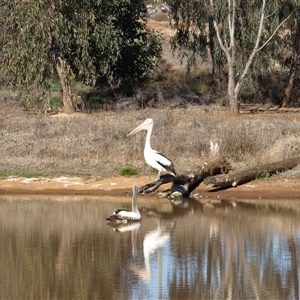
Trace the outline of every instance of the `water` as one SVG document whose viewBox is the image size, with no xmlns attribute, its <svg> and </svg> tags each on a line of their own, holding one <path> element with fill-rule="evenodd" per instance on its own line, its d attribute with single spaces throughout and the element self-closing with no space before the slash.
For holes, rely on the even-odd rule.
<svg viewBox="0 0 300 300">
<path fill-rule="evenodd" d="M 73 198 L 59 198 L 47 200 L 26 196 L 17 198 L 0 198 L 0 225 L 1 235 L 0 256 L 0 299 L 225 299 L 299 299 L 300 245 L 300 205 L 294 202 L 250 203 L 232 203 L 228 201 L 208 202 L 202 203 L 195 200 L 190 200 L 175 206 L 165 199 L 159 200 L 150 197 L 140 205 L 143 217 L 141 222 L 127 227 L 112 228 L 105 219 L 117 208 L 130 203 L 129 197 L 122 201 L 117 199 Z"/>
</svg>

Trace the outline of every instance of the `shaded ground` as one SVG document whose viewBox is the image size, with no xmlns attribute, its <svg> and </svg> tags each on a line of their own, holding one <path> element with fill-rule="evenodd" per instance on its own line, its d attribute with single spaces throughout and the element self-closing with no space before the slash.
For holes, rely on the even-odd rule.
<svg viewBox="0 0 300 300">
<path fill-rule="evenodd" d="M 0 182 L 0 195 L 7 194 L 30 194 L 53 195 L 76 195 L 99 196 L 105 196 L 107 195 L 116 197 L 118 196 L 131 195 L 131 188 L 134 183 L 140 186 L 150 182 L 153 178 L 147 176 L 139 177 L 126 177 L 116 176 L 111 178 L 99 179 L 91 179 L 87 180 L 80 178 L 72 178 L 64 177 L 48 179 L 46 178 L 14 178 L 2 179 Z M 215 199 L 225 198 L 230 199 L 292 199 L 296 200 L 300 198 L 300 180 L 296 179 L 282 179 L 272 178 L 268 180 L 256 180 L 243 185 L 225 190 L 213 190 L 212 188 L 201 185 L 194 191 L 193 195 L 195 195 L 200 199 L 204 199 L 208 198 Z M 167 184 L 159 189 L 159 192 L 169 187 Z M 158 193 L 152 193 L 151 197 L 158 197 Z"/>
</svg>

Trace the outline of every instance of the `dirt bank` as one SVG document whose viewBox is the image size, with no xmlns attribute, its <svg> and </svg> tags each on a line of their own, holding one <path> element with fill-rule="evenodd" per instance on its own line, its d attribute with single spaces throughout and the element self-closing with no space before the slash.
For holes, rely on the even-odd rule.
<svg viewBox="0 0 300 300">
<path fill-rule="evenodd" d="M 140 186 L 150 182 L 153 178 L 147 176 L 139 177 L 125 177 L 118 176 L 102 179 L 89 179 L 64 177 L 54 178 L 23 178 L 9 177 L 0 181 L 0 195 L 8 194 L 13 195 L 13 194 L 68 195 L 104 196 L 108 195 L 116 197 L 131 194 L 131 185 L 136 184 Z M 201 185 L 192 193 L 200 199 L 208 199 L 206 198 L 217 199 L 223 198 L 232 199 L 275 199 L 300 200 L 300 179 L 282 179 L 272 178 L 268 180 L 256 180 L 238 187 L 225 190 L 213 190 L 212 188 Z M 163 190 L 169 187 L 167 184 L 159 189 L 159 191 Z M 153 193 L 152 196 L 158 196 L 158 193 Z"/>
</svg>

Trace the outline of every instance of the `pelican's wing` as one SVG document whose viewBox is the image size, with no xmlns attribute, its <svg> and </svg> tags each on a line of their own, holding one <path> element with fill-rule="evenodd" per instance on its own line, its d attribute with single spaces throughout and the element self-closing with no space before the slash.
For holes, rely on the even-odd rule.
<svg viewBox="0 0 300 300">
<path fill-rule="evenodd" d="M 111 220 L 109 221 L 116 220 L 121 220 L 120 217 L 119 218 L 121 212 L 123 211 L 127 211 L 129 210 L 122 209 L 118 209 L 114 211 L 112 215 L 106 218 L 106 220 Z"/>
<path fill-rule="evenodd" d="M 110 217 L 106 218 L 106 220 L 113 221 L 138 221 L 142 218 L 136 213 L 131 211 L 120 209 L 119 209 L 115 211 Z"/>
<path fill-rule="evenodd" d="M 119 209 L 115 210 L 113 214 L 118 214 L 122 212 L 127 212 L 130 210 L 124 209 Z"/>
<path fill-rule="evenodd" d="M 174 173 L 176 176 L 176 172 L 173 164 L 171 160 L 169 159 L 164 155 L 157 151 L 154 152 L 156 153 L 155 158 L 156 162 L 168 171 Z"/>
</svg>

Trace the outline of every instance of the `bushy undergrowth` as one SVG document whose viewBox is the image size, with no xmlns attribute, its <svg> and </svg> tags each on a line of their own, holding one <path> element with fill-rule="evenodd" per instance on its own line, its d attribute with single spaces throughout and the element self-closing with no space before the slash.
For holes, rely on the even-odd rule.
<svg viewBox="0 0 300 300">
<path fill-rule="evenodd" d="M 153 175 L 151 168 L 144 161 L 143 150 L 146 132 L 140 132 L 133 136 L 127 137 L 128 133 L 147 118 L 152 117 L 155 123 L 151 142 L 153 147 L 172 159 L 177 170 L 191 170 L 196 166 L 203 153 L 208 152 L 210 140 L 218 142 L 222 153 L 231 163 L 234 169 L 240 169 L 283 159 L 289 157 L 299 155 L 300 145 L 300 118 L 295 114 L 247 115 L 233 116 L 218 106 L 190 106 L 184 109 L 148 109 L 136 111 L 108 112 L 103 112 L 91 114 L 79 114 L 71 116 L 54 116 L 30 115 L 26 112 L 2 113 L 0 119 L 0 173 L 7 175 L 32 174 L 38 174 L 44 176 L 55 176 L 64 175 L 88 177 L 105 177 L 120 174 L 120 170 L 133 170 L 140 175 Z"/>
</svg>

